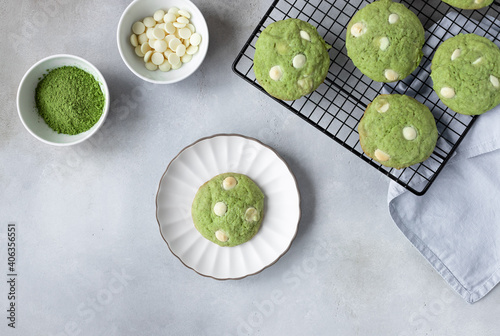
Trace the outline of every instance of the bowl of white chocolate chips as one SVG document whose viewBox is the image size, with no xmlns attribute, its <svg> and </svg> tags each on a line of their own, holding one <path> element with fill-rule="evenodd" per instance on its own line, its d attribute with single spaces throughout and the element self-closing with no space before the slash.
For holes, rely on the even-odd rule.
<svg viewBox="0 0 500 336">
<path fill-rule="evenodd" d="M 120 54 L 124 62 L 133 73 L 142 79 L 157 84 L 170 84 L 183 80 L 195 72 L 202 63 L 207 53 L 209 41 L 207 24 L 202 14 L 196 6 L 189 0 L 135 0 L 125 9 L 119 22 L 117 33 L 117 43 Z"/>
</svg>

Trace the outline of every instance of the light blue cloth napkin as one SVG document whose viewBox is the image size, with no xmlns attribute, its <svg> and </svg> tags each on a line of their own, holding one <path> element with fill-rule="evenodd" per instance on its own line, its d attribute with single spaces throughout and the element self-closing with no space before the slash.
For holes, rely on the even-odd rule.
<svg viewBox="0 0 500 336">
<path fill-rule="evenodd" d="M 444 168 L 424 196 L 416 196 L 394 182 L 390 184 L 388 195 L 389 211 L 396 224 L 410 241 L 442 276 L 467 302 L 472 303 L 481 299 L 500 282 L 500 106 L 479 117 L 457 150 L 456 154 Z"/>
</svg>

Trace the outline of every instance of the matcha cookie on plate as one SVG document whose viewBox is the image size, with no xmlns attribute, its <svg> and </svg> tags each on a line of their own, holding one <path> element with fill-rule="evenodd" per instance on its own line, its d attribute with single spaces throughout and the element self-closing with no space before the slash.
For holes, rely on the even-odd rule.
<svg viewBox="0 0 500 336">
<path fill-rule="evenodd" d="M 419 64 L 423 55 L 422 48 L 424 41 L 424 28 L 416 15 L 402 4 L 393 2 L 389 0 L 379 0 L 368 5 L 357 12 L 352 18 L 347 26 L 346 39 L 346 46 L 348 54 L 356 67 L 364 74 L 373 80 L 380 82 L 392 82 L 403 79 L 413 72 Z"/>
<path fill-rule="evenodd" d="M 388 95 L 382 94 L 375 98 L 373 102 L 369 104 L 358 126 L 361 146 L 366 155 L 385 166 L 400 169 L 425 161 L 432 153 L 436 145 L 438 134 L 434 117 L 428 108 L 413 98 L 405 95 L 393 94 Z"/>
<path fill-rule="evenodd" d="M 313 25 L 298 19 L 288 19 L 272 23 L 266 27 L 257 40 L 254 58 L 254 71 L 257 81 L 271 96 L 288 101 L 297 99 L 314 91 L 326 78 L 330 64 L 328 49 L 331 48 L 321 37 Z"/>
<path fill-rule="evenodd" d="M 493 3 L 493 0 L 441 0 L 444 2 L 454 7 L 456 7 L 462 9 L 479 9 L 488 6 Z"/>
<path fill-rule="evenodd" d="M 235 173 L 224 173 L 214 177 L 199 188 L 192 205 L 192 216 L 195 227 L 205 238 L 221 246 L 235 246 L 248 241 L 258 232 L 263 218 L 264 210 L 264 195 L 258 186 L 248 177 L 244 175 Z"/>
<path fill-rule="evenodd" d="M 488 39 L 474 34 L 460 34 L 445 41 L 437 49 L 433 58 L 431 68 L 431 77 L 433 81 L 433 88 L 443 103 L 455 112 L 468 115 L 479 115 L 491 109 L 500 103 L 500 49 Z"/>
</svg>

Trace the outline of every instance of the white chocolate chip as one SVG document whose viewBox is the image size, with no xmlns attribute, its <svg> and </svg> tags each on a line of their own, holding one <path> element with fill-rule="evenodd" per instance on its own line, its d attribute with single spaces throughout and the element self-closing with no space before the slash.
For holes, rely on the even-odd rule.
<svg viewBox="0 0 500 336">
<path fill-rule="evenodd" d="M 311 40 L 310 37 L 309 33 L 305 31 L 301 30 L 300 33 L 301 38 L 306 40 L 309 41 Z"/>
<path fill-rule="evenodd" d="M 164 15 L 163 20 L 166 24 L 168 22 L 172 22 L 176 21 L 176 15 L 171 13 L 168 13 Z"/>
<path fill-rule="evenodd" d="M 154 53 L 152 52 L 154 51 L 150 50 L 146 52 L 144 58 L 144 62 L 146 63 L 150 62 L 152 54 Z"/>
<path fill-rule="evenodd" d="M 306 58 L 305 55 L 301 54 L 297 54 L 293 59 L 292 63 L 294 68 L 298 69 L 303 67 L 304 66 L 306 62 Z"/>
<path fill-rule="evenodd" d="M 392 81 L 396 81 L 398 79 L 399 75 L 398 73 L 391 69 L 386 69 L 384 73 L 384 77 L 385 76 L 387 80 Z"/>
<path fill-rule="evenodd" d="M 178 14 L 183 16 L 188 19 L 192 18 L 191 17 L 190 13 L 187 10 L 181 9 L 179 11 L 178 9 Z"/>
<path fill-rule="evenodd" d="M 276 81 L 280 80 L 283 74 L 280 66 L 278 65 L 276 65 L 271 68 L 269 72 L 269 75 L 272 80 Z"/>
<path fill-rule="evenodd" d="M 461 52 L 461 49 L 457 49 L 459 48 L 455 49 L 456 50 L 452 53 L 451 58 L 452 61 L 456 59 L 460 56 Z"/>
<path fill-rule="evenodd" d="M 183 43 L 177 38 L 173 38 L 173 40 L 172 38 L 168 44 L 169 48 L 173 51 L 175 51 L 177 47 L 181 44 Z"/>
<path fill-rule="evenodd" d="M 183 24 L 185 25 L 189 23 L 189 19 L 185 17 L 181 16 L 179 17 L 178 17 L 176 21 L 179 23 Z"/>
<path fill-rule="evenodd" d="M 177 54 L 173 53 L 169 55 L 168 58 L 169 63 L 172 65 L 172 69 L 180 63 L 180 58 Z"/>
<path fill-rule="evenodd" d="M 482 57 L 480 57 L 477 59 L 473 62 L 472 61 L 472 65 L 476 65 L 480 63 L 482 61 Z"/>
<path fill-rule="evenodd" d="M 153 33 L 154 29 L 152 28 L 147 28 L 145 32 L 148 39 L 154 39 Z"/>
<path fill-rule="evenodd" d="M 184 44 L 179 44 L 181 45 L 178 45 L 175 51 L 176 54 L 180 57 L 184 56 L 186 52 L 186 48 Z"/>
<path fill-rule="evenodd" d="M 190 30 L 193 35 L 196 31 L 196 29 L 194 25 L 190 23 L 189 23 L 185 26 L 190 29 Z"/>
<path fill-rule="evenodd" d="M 390 24 L 394 24 L 397 23 L 399 19 L 399 15 L 394 13 L 389 15 L 388 21 Z"/>
<path fill-rule="evenodd" d="M 166 34 L 165 35 L 165 30 L 159 27 L 153 29 L 153 33 L 152 34 L 155 39 L 160 40 L 164 39 Z"/>
<path fill-rule="evenodd" d="M 145 53 L 149 51 L 150 49 L 151 51 L 151 48 L 149 44 L 150 43 L 145 43 L 141 45 L 141 50 L 143 54 L 147 54 Z"/>
<path fill-rule="evenodd" d="M 297 81 L 298 85 L 304 89 L 304 90 L 308 91 L 312 90 L 313 84 L 313 83 L 312 79 L 308 78 L 302 78 Z"/>
<path fill-rule="evenodd" d="M 144 57 L 144 53 L 142 53 L 141 48 L 141 46 L 137 45 L 139 46 L 135 47 L 135 51 L 136 55 L 140 57 Z"/>
<path fill-rule="evenodd" d="M 159 65 L 163 64 L 163 63 L 165 59 L 163 53 L 159 52 L 155 52 L 151 57 L 151 62 L 154 64 L 159 66 Z"/>
<path fill-rule="evenodd" d="M 215 232 L 215 235 L 218 240 L 222 242 L 224 242 L 228 241 L 229 237 L 221 230 L 219 230 Z"/>
<path fill-rule="evenodd" d="M 410 141 L 415 139 L 417 137 L 417 133 L 415 128 L 411 126 L 408 126 L 403 128 L 403 136 L 405 139 Z"/>
<path fill-rule="evenodd" d="M 230 190 L 234 188 L 237 184 L 237 180 L 233 177 L 231 176 L 224 178 L 222 185 L 224 190 Z"/>
<path fill-rule="evenodd" d="M 377 103 L 377 105 L 376 109 L 379 113 L 383 113 L 387 112 L 390 106 L 389 102 L 387 100 L 383 99 Z"/>
<path fill-rule="evenodd" d="M 151 71 L 154 71 L 158 69 L 158 66 L 154 64 L 151 62 L 147 62 L 145 65 L 146 68 Z"/>
<path fill-rule="evenodd" d="M 132 29 L 133 33 L 139 35 L 143 33 L 144 33 L 145 29 L 145 25 L 141 22 L 138 21 L 133 24 Z"/>
<path fill-rule="evenodd" d="M 160 70 L 164 72 L 168 72 L 171 68 L 171 64 L 167 61 L 169 60 L 165 60 L 159 67 Z"/>
<path fill-rule="evenodd" d="M 190 55 L 193 55 L 198 52 L 198 46 L 191 45 L 186 49 L 186 53 Z"/>
<path fill-rule="evenodd" d="M 441 87 L 440 93 L 443 98 L 453 98 L 455 95 L 455 90 L 453 88 L 447 87 L 443 87 L 442 89 Z"/>
<path fill-rule="evenodd" d="M 165 12 L 162 10 L 161 9 L 157 10 L 154 14 L 153 17 L 155 21 L 159 22 L 163 21 L 163 16 L 164 18 Z"/>
<path fill-rule="evenodd" d="M 148 42 L 148 38 L 146 33 L 143 33 L 138 36 L 138 44 L 141 45 L 144 43 Z"/>
<path fill-rule="evenodd" d="M 147 40 L 149 41 L 147 42 L 152 49 L 156 48 L 155 47 L 155 42 L 158 40 L 154 39 L 149 39 L 151 40 Z"/>
<path fill-rule="evenodd" d="M 351 33 L 354 37 L 358 37 L 366 33 L 366 26 L 365 24 L 361 22 L 356 22 L 351 28 Z"/>
<path fill-rule="evenodd" d="M 173 64 L 171 69 L 174 70 L 176 70 L 180 68 L 180 66 L 181 68 L 183 63 L 180 61 L 176 64 Z"/>
<path fill-rule="evenodd" d="M 176 28 L 173 24 L 172 22 L 166 22 L 165 25 L 165 31 L 169 34 L 174 34 L 176 32 Z"/>
<path fill-rule="evenodd" d="M 223 202 L 217 202 L 214 206 L 213 212 L 214 210 L 215 215 L 220 216 L 218 217 L 225 215 L 225 214 L 227 211 L 227 207 L 225 203 Z"/>
<path fill-rule="evenodd" d="M 164 40 L 156 40 L 154 44 L 154 49 L 158 52 L 165 52 L 167 49 L 167 42 Z"/>
<path fill-rule="evenodd" d="M 194 46 L 198 46 L 201 42 L 202 37 L 201 36 L 199 33 L 195 33 L 190 36 L 190 44 Z"/>
<path fill-rule="evenodd" d="M 190 39 L 190 38 L 192 34 L 190 29 L 188 28 L 183 28 L 179 30 L 179 35 L 181 38 L 186 40 Z"/>
<path fill-rule="evenodd" d="M 381 37 L 379 41 L 379 45 L 381 50 L 384 51 L 389 47 L 390 43 L 389 39 L 386 37 Z"/>
<path fill-rule="evenodd" d="M 168 11 L 168 13 L 170 13 L 174 15 L 177 15 L 179 10 L 177 7 L 171 7 Z"/>
<path fill-rule="evenodd" d="M 259 217 L 258 211 L 255 208 L 251 207 L 247 209 L 245 213 L 245 217 L 246 221 L 253 222 L 253 221 L 257 221 Z"/>
<path fill-rule="evenodd" d="M 172 22 L 173 26 L 179 29 L 186 27 L 186 24 L 185 23 L 173 22 L 173 24 Z"/>
<path fill-rule="evenodd" d="M 490 80 L 491 84 L 496 88 L 499 88 L 500 87 L 500 83 L 498 78 L 492 75 L 490 75 Z"/>
<path fill-rule="evenodd" d="M 484 1 L 485 0 L 475 0 L 475 4 L 482 4 Z"/>
<path fill-rule="evenodd" d="M 188 54 L 185 54 L 185 55 L 181 57 L 181 62 L 183 63 L 187 63 L 191 61 L 193 56 Z"/>
<path fill-rule="evenodd" d="M 138 38 L 136 34 L 132 34 L 130 37 L 130 42 L 133 47 L 139 46 L 138 45 Z"/>
<path fill-rule="evenodd" d="M 384 162 L 389 160 L 390 158 L 390 156 L 386 153 L 379 149 L 376 149 L 374 153 L 375 157 L 378 161 Z"/>
<path fill-rule="evenodd" d="M 155 26 L 156 24 L 156 22 L 154 18 L 152 17 L 148 17 L 144 18 L 143 22 L 146 27 L 150 28 Z"/>
</svg>

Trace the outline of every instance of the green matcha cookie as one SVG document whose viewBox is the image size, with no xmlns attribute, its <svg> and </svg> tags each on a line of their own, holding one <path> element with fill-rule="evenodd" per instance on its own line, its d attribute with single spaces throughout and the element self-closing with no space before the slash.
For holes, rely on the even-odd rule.
<svg viewBox="0 0 500 336">
<path fill-rule="evenodd" d="M 379 0 L 368 5 L 360 10 L 353 16 L 348 25 L 346 35 L 346 46 L 348 54 L 356 67 L 364 74 L 373 80 L 381 82 L 392 82 L 403 79 L 413 72 L 420 62 L 423 55 L 422 48 L 424 41 L 424 29 L 417 16 L 403 5 L 389 0 Z"/>
<path fill-rule="evenodd" d="M 479 9 L 488 6 L 492 3 L 493 3 L 493 0 L 441 0 L 444 2 L 452 6 L 463 9 Z"/>
<path fill-rule="evenodd" d="M 314 91 L 326 78 L 330 64 L 330 60 L 327 50 L 330 48 L 319 35 L 314 26 L 298 19 L 288 19 L 281 21 L 275 22 L 267 26 L 260 35 L 256 43 L 256 49 L 254 57 L 254 70 L 257 81 L 270 95 L 283 100 L 295 100 Z"/>
<path fill-rule="evenodd" d="M 433 115 L 427 107 L 409 96 L 394 94 L 389 95 L 383 94 L 375 98 L 373 102 L 369 104 L 358 126 L 361 146 L 366 155 L 385 166 L 401 169 L 426 160 L 432 153 L 436 145 L 438 134 L 436 125 Z"/>
<path fill-rule="evenodd" d="M 245 175 L 234 173 L 225 173 L 216 176 L 200 187 L 194 199 L 192 206 L 192 215 L 195 227 L 205 238 L 221 246 L 235 246 L 243 243 L 251 239 L 258 231 L 262 222 L 264 206 L 264 195 L 257 185 L 249 178 Z"/>
<path fill-rule="evenodd" d="M 437 49 L 433 58 L 431 68 L 431 75 L 433 82 L 433 88 L 443 103 L 456 112 L 468 115 L 476 115 L 481 114 L 491 109 L 500 103 L 500 49 L 492 42 L 486 38 L 473 34 L 460 34 L 445 41 Z"/>
</svg>

